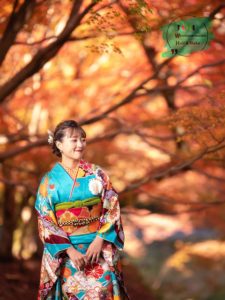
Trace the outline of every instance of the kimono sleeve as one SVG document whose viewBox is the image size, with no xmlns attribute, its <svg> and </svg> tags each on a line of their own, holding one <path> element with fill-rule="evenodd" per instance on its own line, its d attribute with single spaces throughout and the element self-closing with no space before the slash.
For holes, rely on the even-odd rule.
<svg viewBox="0 0 225 300">
<path fill-rule="evenodd" d="M 38 214 L 38 229 L 40 238 L 43 242 L 44 246 L 53 257 L 57 257 L 63 251 L 72 246 L 70 241 L 66 233 L 58 226 L 54 210 L 54 206 L 53 202 L 58 196 L 55 183 L 49 174 L 50 173 L 46 173 L 43 177 L 40 183 L 37 194 L 35 204 L 35 208 Z"/>
<path fill-rule="evenodd" d="M 121 216 L 120 211 L 120 207 L 118 194 L 114 187 L 113 187 L 109 177 L 107 173 L 100 167 L 97 171 L 102 180 L 103 186 L 101 195 L 102 203 L 102 211 L 100 219 L 100 226 L 96 234 L 107 241 L 112 243 L 120 250 L 122 250 L 124 246 L 124 233 L 123 229 Z"/>
</svg>

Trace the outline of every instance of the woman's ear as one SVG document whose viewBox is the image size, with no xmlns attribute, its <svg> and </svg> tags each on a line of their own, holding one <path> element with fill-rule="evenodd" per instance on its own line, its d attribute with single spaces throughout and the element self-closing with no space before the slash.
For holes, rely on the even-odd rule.
<svg viewBox="0 0 225 300">
<path fill-rule="evenodd" d="M 62 149 L 62 145 L 60 141 L 56 141 L 56 146 L 60 151 L 60 153 Z"/>
</svg>

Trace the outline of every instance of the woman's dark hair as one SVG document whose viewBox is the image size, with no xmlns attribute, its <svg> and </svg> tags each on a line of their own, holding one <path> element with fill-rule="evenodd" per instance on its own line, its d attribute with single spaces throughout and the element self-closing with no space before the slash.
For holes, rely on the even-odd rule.
<svg viewBox="0 0 225 300">
<path fill-rule="evenodd" d="M 66 120 L 61 122 L 56 126 L 54 133 L 53 134 L 52 152 L 59 157 L 61 157 L 62 156 L 60 151 L 57 147 L 56 145 L 56 141 L 62 141 L 62 140 L 65 135 L 65 130 L 69 128 L 73 130 L 71 130 L 71 136 L 74 128 L 75 129 L 79 131 L 82 137 L 86 138 L 86 133 L 84 130 L 76 121 L 72 120 Z"/>
</svg>

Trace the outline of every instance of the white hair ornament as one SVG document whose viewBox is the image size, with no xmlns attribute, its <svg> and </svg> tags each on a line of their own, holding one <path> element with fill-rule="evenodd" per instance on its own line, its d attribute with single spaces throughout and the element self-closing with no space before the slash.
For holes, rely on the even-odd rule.
<svg viewBox="0 0 225 300">
<path fill-rule="evenodd" d="M 48 142 L 51 146 L 53 143 L 53 137 L 54 135 L 52 131 L 51 130 L 47 130 L 48 132 Z"/>
</svg>

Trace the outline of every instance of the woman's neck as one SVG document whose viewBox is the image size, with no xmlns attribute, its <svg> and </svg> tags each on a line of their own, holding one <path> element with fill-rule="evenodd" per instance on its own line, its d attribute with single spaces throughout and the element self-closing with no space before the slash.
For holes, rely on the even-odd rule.
<svg viewBox="0 0 225 300">
<path fill-rule="evenodd" d="M 80 159 L 75 160 L 75 159 L 62 158 L 61 163 L 62 165 L 70 169 L 74 169 L 77 168 L 80 162 Z"/>
</svg>

